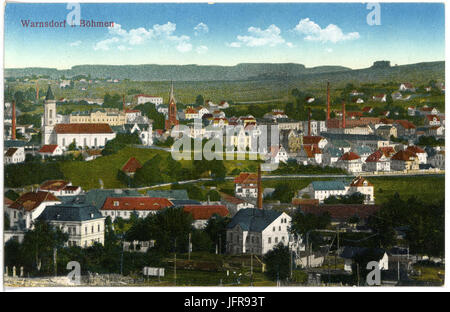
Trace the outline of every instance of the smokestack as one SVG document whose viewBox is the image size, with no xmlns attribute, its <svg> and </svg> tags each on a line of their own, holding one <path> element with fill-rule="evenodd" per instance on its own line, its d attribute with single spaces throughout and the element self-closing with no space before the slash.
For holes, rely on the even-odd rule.
<svg viewBox="0 0 450 312">
<path fill-rule="evenodd" d="M 327 121 L 331 120 L 330 119 L 330 84 L 331 83 L 327 82 Z"/>
<path fill-rule="evenodd" d="M 311 136 L 311 108 L 308 108 L 308 136 Z"/>
<path fill-rule="evenodd" d="M 13 100 L 12 103 L 12 128 L 11 132 L 12 140 L 16 140 L 16 113 L 15 100 Z"/>
<path fill-rule="evenodd" d="M 124 94 L 123 96 L 123 111 L 125 112 L 126 111 L 125 96 Z"/>
<path fill-rule="evenodd" d="M 346 128 L 346 116 L 345 105 L 345 101 L 343 101 L 342 104 L 342 128 Z"/>
<path fill-rule="evenodd" d="M 257 204 L 258 209 L 263 209 L 263 196 L 262 191 L 261 174 L 261 165 L 259 165 L 258 168 L 257 188 L 258 193 Z"/>
</svg>

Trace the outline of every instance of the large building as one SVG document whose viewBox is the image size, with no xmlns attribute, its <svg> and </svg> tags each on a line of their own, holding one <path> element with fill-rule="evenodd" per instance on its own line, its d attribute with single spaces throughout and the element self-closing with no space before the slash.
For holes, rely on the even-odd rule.
<svg viewBox="0 0 450 312">
<path fill-rule="evenodd" d="M 117 110 L 107 109 L 109 110 L 103 111 L 98 110 L 91 112 L 78 112 L 70 114 L 69 119 L 69 123 L 103 123 L 108 124 L 111 126 L 117 126 L 124 125 L 127 121 L 127 117 L 125 112 Z"/>
<path fill-rule="evenodd" d="M 65 150 L 70 144 L 74 143 L 78 147 L 91 147 L 96 148 L 105 146 L 107 141 L 114 139 L 116 135 L 108 123 L 73 123 L 65 124 L 63 123 L 57 124 L 56 107 L 56 102 L 50 87 L 49 85 L 44 106 L 44 112 L 42 130 L 42 145 L 56 144 Z"/>
<path fill-rule="evenodd" d="M 227 252 L 233 254 L 250 254 L 263 255 L 274 248 L 277 244 L 281 243 L 287 246 L 292 239 L 289 232 L 289 228 L 291 224 L 291 217 L 285 213 L 272 210 L 265 210 L 253 208 L 239 210 L 227 226 L 226 230 Z"/>
<path fill-rule="evenodd" d="M 94 206 L 85 204 L 63 204 L 60 205 L 47 206 L 37 219 L 45 221 L 54 226 L 59 228 L 63 232 L 69 235 L 67 246 L 78 246 L 86 248 L 96 243 L 104 245 L 105 222 L 105 218 Z"/>
<path fill-rule="evenodd" d="M 135 96 L 138 106 L 140 104 L 151 103 L 156 105 L 154 106 L 157 106 L 163 104 L 163 98 L 161 97 L 144 94 L 139 94 Z"/>
</svg>

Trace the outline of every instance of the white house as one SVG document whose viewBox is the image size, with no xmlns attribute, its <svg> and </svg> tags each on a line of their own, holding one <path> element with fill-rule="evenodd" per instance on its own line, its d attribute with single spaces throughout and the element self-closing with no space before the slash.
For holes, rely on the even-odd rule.
<svg viewBox="0 0 450 312">
<path fill-rule="evenodd" d="M 104 244 L 105 224 L 105 219 L 97 209 L 96 207 L 84 204 L 65 204 L 59 205 L 47 206 L 38 218 L 38 220 L 43 220 L 58 228 L 63 232 L 69 234 L 67 245 L 70 246 L 78 246 L 84 248 L 91 246 L 96 243 L 103 245 Z"/>
<path fill-rule="evenodd" d="M 257 185 L 257 174 L 252 173 L 248 173 L 242 172 L 239 176 L 234 179 L 235 187 L 235 196 L 241 197 L 244 198 L 257 198 L 257 192 L 258 194 Z"/>
<path fill-rule="evenodd" d="M 368 157 L 367 157 L 365 161 L 364 170 L 367 171 L 371 172 L 386 171 L 384 172 L 390 171 L 390 158 L 385 155 L 382 150 L 377 150 Z"/>
<path fill-rule="evenodd" d="M 55 196 L 49 192 L 38 191 L 36 192 L 29 192 L 22 195 L 13 203 L 7 207 L 5 207 L 5 211 L 9 215 L 11 227 L 17 227 L 20 229 L 32 229 L 32 223 L 42 212 L 47 206 L 49 206 L 61 203 L 61 201 Z"/>
<path fill-rule="evenodd" d="M 289 229 L 291 222 L 291 217 L 285 213 L 272 210 L 268 210 L 250 208 L 239 210 L 228 225 L 226 229 L 227 253 L 234 254 L 249 254 L 264 255 L 280 243 L 287 246 L 293 241 Z"/>
<path fill-rule="evenodd" d="M 254 204 L 250 202 L 230 195 L 225 193 L 220 193 L 221 199 L 221 204 L 226 206 L 231 216 L 235 216 L 233 215 L 238 211 L 242 209 L 249 208 L 255 208 Z"/>
<path fill-rule="evenodd" d="M 13 164 L 20 163 L 25 161 L 25 152 L 24 147 L 9 147 L 6 151 L 4 155 L 4 163 L 7 164 Z"/>
<path fill-rule="evenodd" d="M 363 163 L 360 157 L 360 156 L 355 153 L 351 152 L 347 152 L 342 155 L 336 163 L 336 166 L 345 170 L 351 173 L 357 173 L 362 171 L 362 165 Z"/>
<path fill-rule="evenodd" d="M 157 106 L 163 104 L 163 98 L 161 97 L 144 94 L 139 94 L 135 96 L 138 106 L 139 104 L 152 103 L 156 105 L 154 106 Z"/>
<path fill-rule="evenodd" d="M 47 144 L 49 145 L 44 145 L 40 148 L 39 153 L 42 157 L 48 157 L 59 156 L 63 155 L 63 151 L 58 145 L 54 144 Z"/>
<path fill-rule="evenodd" d="M 417 146 L 408 146 L 406 149 L 406 150 L 414 153 L 417 155 L 419 162 L 419 164 L 426 164 L 427 162 L 427 155 L 426 151 L 421 148 Z"/>
<path fill-rule="evenodd" d="M 100 210 L 103 216 L 106 217 L 110 216 L 111 220 L 114 221 L 118 217 L 125 219 L 129 219 L 134 212 L 138 217 L 145 218 L 148 214 L 153 214 L 165 208 L 173 206 L 173 203 L 169 200 L 165 198 L 161 198 L 147 197 L 140 196 L 138 197 L 107 197 L 103 205 Z"/>
<path fill-rule="evenodd" d="M 82 188 L 79 186 L 75 186 L 70 182 L 62 180 L 49 180 L 44 182 L 40 185 L 38 190 L 40 191 L 49 192 L 55 196 L 59 197 L 68 196 L 73 196 L 78 195 L 82 193 Z"/>
</svg>

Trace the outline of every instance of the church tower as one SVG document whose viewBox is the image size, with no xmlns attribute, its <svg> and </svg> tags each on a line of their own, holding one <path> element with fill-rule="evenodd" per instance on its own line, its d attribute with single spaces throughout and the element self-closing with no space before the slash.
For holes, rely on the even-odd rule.
<svg viewBox="0 0 450 312">
<path fill-rule="evenodd" d="M 50 86 L 49 85 L 47 92 L 44 105 L 44 111 L 41 134 L 42 134 L 42 145 L 48 144 L 52 144 L 52 136 L 54 127 L 56 123 L 56 101 L 53 94 Z"/>
<path fill-rule="evenodd" d="M 168 117 L 165 121 L 165 130 L 169 130 L 174 126 L 179 124 L 179 121 L 177 117 L 177 111 L 175 98 L 174 96 L 173 83 L 172 81 L 169 97 L 168 113 Z"/>
</svg>

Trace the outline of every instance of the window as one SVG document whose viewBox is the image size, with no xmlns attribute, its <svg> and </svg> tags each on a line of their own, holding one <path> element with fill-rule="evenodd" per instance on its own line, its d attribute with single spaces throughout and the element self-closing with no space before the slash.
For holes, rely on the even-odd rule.
<svg viewBox="0 0 450 312">
<path fill-rule="evenodd" d="M 268 243 L 271 244 L 271 237 L 268 238 Z"/>
<path fill-rule="evenodd" d="M 87 227 L 85 227 L 85 234 L 87 234 Z"/>
<path fill-rule="evenodd" d="M 98 224 L 98 232 L 100 232 L 100 224 Z"/>
<path fill-rule="evenodd" d="M 281 226 L 279 226 L 279 231 L 281 231 Z"/>
<path fill-rule="evenodd" d="M 276 228 L 275 230 L 275 225 L 273 228 L 273 232 L 275 232 Z"/>
<path fill-rule="evenodd" d="M 278 237 L 275 237 L 275 243 L 278 243 Z"/>
</svg>

